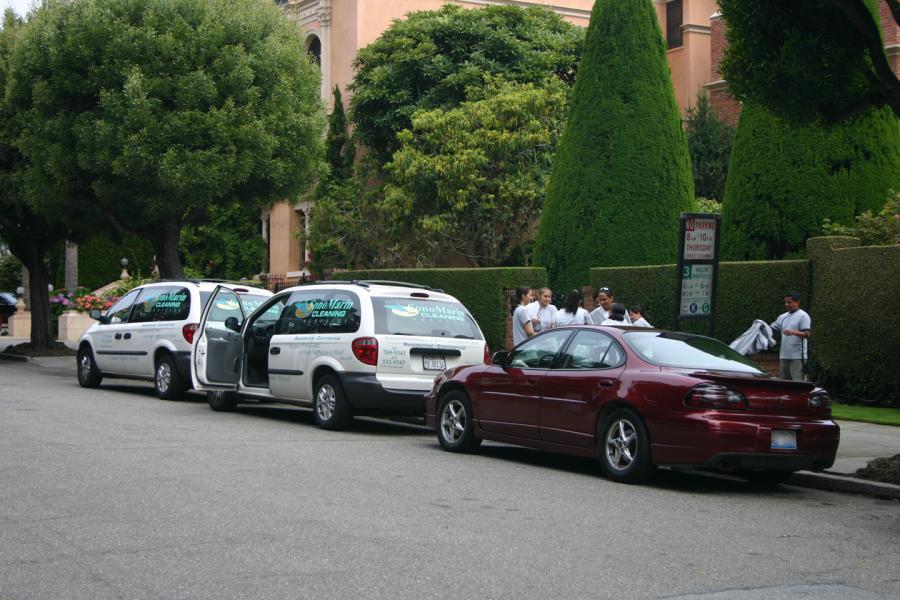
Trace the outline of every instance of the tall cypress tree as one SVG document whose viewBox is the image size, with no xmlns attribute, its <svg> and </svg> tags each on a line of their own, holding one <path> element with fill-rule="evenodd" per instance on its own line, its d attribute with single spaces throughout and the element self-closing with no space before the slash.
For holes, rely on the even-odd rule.
<svg viewBox="0 0 900 600">
<path fill-rule="evenodd" d="M 689 153 L 667 65 L 666 48 L 651 0 L 597 0 L 588 29 L 567 124 L 554 163 L 540 224 L 535 253 L 536 263 L 547 267 L 554 286 L 564 290 L 587 283 L 590 266 L 638 265 L 672 262 L 676 259 L 679 213 L 693 207 L 693 185 Z"/>
<path fill-rule="evenodd" d="M 891 189 L 900 189 L 900 123 L 888 108 L 873 110 L 836 125 L 817 123 L 802 126 L 791 124 L 759 106 L 745 103 L 735 139 L 723 204 L 722 255 L 727 259 L 743 260 L 789 258 L 804 254 L 806 238 L 820 235 L 824 218 L 836 223 L 852 224 L 854 216 L 868 210 L 877 213 L 887 200 Z"/>
</svg>

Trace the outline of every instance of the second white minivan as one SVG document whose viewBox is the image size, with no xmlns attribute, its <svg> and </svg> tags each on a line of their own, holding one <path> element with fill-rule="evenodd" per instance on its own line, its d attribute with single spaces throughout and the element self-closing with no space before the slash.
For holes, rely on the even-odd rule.
<svg viewBox="0 0 900 600">
<path fill-rule="evenodd" d="M 195 389 L 206 390 L 212 410 L 233 410 L 241 398 L 312 406 L 315 422 L 324 429 L 345 428 L 354 415 L 395 415 L 416 416 L 424 414 L 424 394 L 431 389 L 435 376 L 450 367 L 488 362 L 489 351 L 482 332 L 466 308 L 457 299 L 439 290 L 406 283 L 377 281 L 319 282 L 286 289 L 272 297 L 249 315 L 226 286 L 215 290 L 202 316 L 192 350 L 192 376 Z"/>
</svg>

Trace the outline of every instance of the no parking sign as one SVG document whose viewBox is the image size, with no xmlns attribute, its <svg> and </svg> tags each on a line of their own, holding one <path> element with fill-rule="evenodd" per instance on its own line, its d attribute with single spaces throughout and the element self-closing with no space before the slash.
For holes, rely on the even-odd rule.
<svg viewBox="0 0 900 600">
<path fill-rule="evenodd" d="M 708 321 L 710 335 L 713 330 L 719 251 L 720 216 L 716 214 L 698 213 L 682 213 L 680 219 L 680 234 L 677 287 L 676 292 L 677 303 L 672 328 L 677 330 L 681 319 L 704 319 Z"/>
</svg>

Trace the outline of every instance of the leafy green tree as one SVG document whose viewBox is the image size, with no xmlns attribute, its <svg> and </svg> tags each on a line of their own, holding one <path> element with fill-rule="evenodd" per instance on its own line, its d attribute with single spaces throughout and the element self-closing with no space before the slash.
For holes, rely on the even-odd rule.
<svg viewBox="0 0 900 600">
<path fill-rule="evenodd" d="M 799 122 L 811 122 L 821 118 L 828 121 L 841 120 L 875 107 L 890 106 L 896 116 L 900 118 L 900 84 L 887 59 L 880 31 L 876 0 L 718 0 L 719 7 L 727 22 L 728 47 L 721 67 L 731 90 L 738 98 L 764 106 L 787 118 Z M 894 19 L 900 24 L 900 3 L 896 0 L 887 0 Z"/>
<path fill-rule="evenodd" d="M 564 123 L 568 92 L 564 83 L 557 80 L 541 85 L 495 82 L 477 90 L 458 107 L 452 109 L 419 110 L 413 116 L 412 128 L 399 134 L 400 145 L 386 169 L 390 176 L 379 209 L 391 226 L 392 238 L 404 241 L 403 254 L 421 265 L 436 266 L 455 255 L 475 266 L 496 266 L 504 263 L 515 246 L 524 239 L 539 216 L 554 151 Z"/>
<path fill-rule="evenodd" d="M 676 257 L 679 213 L 693 207 L 693 189 L 689 153 L 667 65 L 667 52 L 651 0 L 598 0 L 593 10 L 567 122 L 554 162 L 536 245 L 535 262 L 547 267 L 554 288 L 570 289 L 587 283 L 589 267 L 672 263 Z"/>
<path fill-rule="evenodd" d="M 696 105 L 688 109 L 685 121 L 685 128 L 691 159 L 695 192 L 698 197 L 721 200 L 724 196 L 724 190 L 732 144 L 733 132 L 730 127 L 718 119 L 711 107 L 708 94 L 702 88 L 696 99 Z"/>
<path fill-rule="evenodd" d="M 892 191 L 889 199 L 877 214 L 870 210 L 865 211 L 856 217 L 854 224 L 849 226 L 831 222 L 828 218 L 823 222 L 822 231 L 824 235 L 833 236 L 851 236 L 860 239 L 861 245 L 900 245 L 900 192 Z"/>
<path fill-rule="evenodd" d="M 185 258 L 185 266 L 207 277 L 234 280 L 252 277 L 261 272 L 267 246 L 261 236 L 260 208 L 254 203 L 235 200 L 228 204 L 220 205 L 211 205 L 196 223 L 185 225 L 182 232 L 180 249 Z"/>
<path fill-rule="evenodd" d="M 11 105 L 7 94 L 0 92 L 0 234 L 14 256 L 28 268 L 29 278 L 31 320 L 31 344 L 34 349 L 48 349 L 53 343 L 49 299 L 46 291 L 51 280 L 47 262 L 47 255 L 55 245 L 66 238 L 70 228 L 57 218 L 43 216 L 34 210 L 25 183 L 25 175 L 29 167 L 28 159 L 20 152 L 17 142 L 23 127 L 23 116 Z M 3 25 L 0 31 L 0 91 L 5 91 L 9 83 L 14 62 L 12 58 L 26 33 L 28 25 L 8 8 L 3 15 Z"/>
<path fill-rule="evenodd" d="M 407 18 L 395 21 L 377 40 L 359 51 L 354 64 L 356 71 L 352 86 L 351 114 L 357 136 L 380 163 L 387 163 L 399 145 L 398 133 L 411 127 L 413 114 L 420 109 L 454 108 L 466 99 L 468 87 L 483 85 L 484 76 L 500 76 L 510 81 L 540 83 L 552 75 L 569 83 L 573 82 L 582 47 L 583 32 L 551 11 L 539 8 L 524 9 L 512 6 L 494 6 L 471 10 L 448 4 L 438 11 L 411 12 Z"/>
<path fill-rule="evenodd" d="M 19 144 L 30 161 L 26 175 L 38 209 L 44 214 L 64 215 L 72 221 L 98 212 L 118 229 L 140 235 L 154 242 L 162 277 L 181 277 L 182 267 L 178 252 L 182 224 L 212 206 L 226 206 L 235 201 L 261 206 L 299 194 L 316 175 L 321 163 L 323 122 L 317 69 L 307 61 L 298 31 L 270 1 L 253 0 L 50 0 L 34 13 L 15 56 L 9 95 L 16 109 L 27 117 Z"/>
<path fill-rule="evenodd" d="M 873 110 L 836 125 L 817 123 L 802 126 L 794 125 L 757 105 L 745 104 L 736 134 L 723 205 L 722 258 L 741 260 L 780 259 L 804 254 L 806 238 L 820 234 L 824 218 L 838 224 L 851 225 L 856 214 L 880 210 L 891 189 L 900 189 L 900 123 L 888 108 Z"/>
</svg>

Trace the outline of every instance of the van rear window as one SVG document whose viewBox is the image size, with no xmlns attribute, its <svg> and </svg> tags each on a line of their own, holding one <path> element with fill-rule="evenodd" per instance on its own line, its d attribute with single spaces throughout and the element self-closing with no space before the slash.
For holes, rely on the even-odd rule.
<svg viewBox="0 0 900 600">
<path fill-rule="evenodd" d="M 463 306 L 457 302 L 430 299 L 373 297 L 372 300 L 374 312 L 375 332 L 379 334 L 458 338 L 463 339 L 484 339 L 475 322 Z"/>
</svg>

